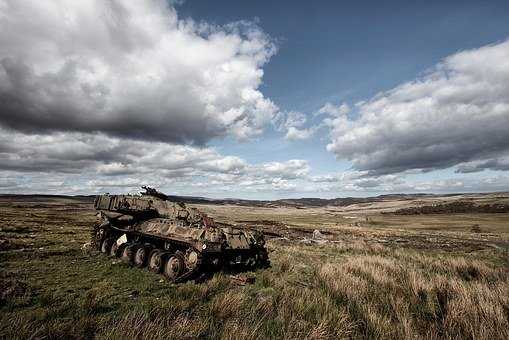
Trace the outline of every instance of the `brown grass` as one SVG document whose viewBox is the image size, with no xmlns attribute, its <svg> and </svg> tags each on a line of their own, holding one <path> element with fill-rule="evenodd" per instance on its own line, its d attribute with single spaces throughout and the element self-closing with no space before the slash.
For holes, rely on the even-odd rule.
<svg viewBox="0 0 509 340">
<path fill-rule="evenodd" d="M 403 260 L 375 255 L 357 256 L 339 264 L 325 264 L 318 270 L 318 279 L 323 288 L 335 296 L 341 303 L 346 304 L 351 318 L 361 321 L 355 328 L 359 335 L 371 338 L 400 338 L 421 337 L 428 338 L 507 339 L 509 335 L 509 291 L 507 270 L 493 268 L 476 260 L 470 260 L 464 257 L 444 260 L 438 260 L 430 256 L 420 254 Z"/>
</svg>

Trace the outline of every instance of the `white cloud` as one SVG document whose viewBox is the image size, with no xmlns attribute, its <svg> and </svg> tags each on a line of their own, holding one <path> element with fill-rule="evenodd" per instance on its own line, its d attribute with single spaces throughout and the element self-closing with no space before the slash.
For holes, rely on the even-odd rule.
<svg viewBox="0 0 509 340">
<path fill-rule="evenodd" d="M 271 162 L 263 164 L 260 170 L 265 174 L 269 175 L 273 177 L 285 179 L 293 179 L 307 176 L 310 170 L 309 163 L 305 160 L 290 160 L 285 162 Z"/>
<path fill-rule="evenodd" d="M 486 169 L 497 171 L 509 171 L 509 156 L 503 156 L 498 158 L 481 161 L 476 161 L 459 164 L 456 171 L 458 173 L 470 173 L 482 171 Z"/>
<path fill-rule="evenodd" d="M 136 191 L 140 185 L 150 185 L 164 188 L 169 187 L 171 192 L 181 191 L 189 193 L 189 188 L 204 188 L 202 195 L 212 191 L 238 191 L 239 187 L 255 192 L 288 191 L 296 187 L 294 181 L 306 179 L 310 170 L 308 162 L 304 160 L 293 160 L 252 164 L 239 157 L 222 155 L 212 148 L 188 146 L 158 142 L 152 142 L 107 136 L 103 134 L 96 134 L 60 132 L 52 135 L 28 135 L 18 132 L 0 129 L 0 192 L 46 193 L 80 193 Z"/>
<path fill-rule="evenodd" d="M 316 114 L 319 115 L 323 114 L 327 115 L 336 116 L 342 116 L 348 114 L 351 110 L 348 104 L 346 103 L 342 103 L 338 105 L 337 106 L 329 102 L 328 102 L 322 106 L 317 112 Z"/>
<path fill-rule="evenodd" d="M 244 160 L 238 157 L 230 156 L 225 156 L 220 158 L 208 161 L 203 162 L 201 165 L 204 170 L 210 170 L 218 172 L 231 173 L 239 173 L 245 170 L 248 165 Z"/>
<path fill-rule="evenodd" d="M 154 172 L 170 176 L 176 171 L 236 172 L 247 166 L 245 161 L 237 157 L 220 155 L 212 148 L 204 148 L 157 142 L 151 142 L 111 137 L 101 134 L 67 133 L 62 132 L 51 135 L 26 135 L 22 133 L 0 129 L 0 170 L 58 173 L 96 173 L 106 175 L 140 174 Z"/>
<path fill-rule="evenodd" d="M 336 154 L 338 158 L 351 160 L 357 170 L 368 170 L 372 174 L 387 174 L 413 169 L 430 170 L 449 167 L 465 162 L 503 157 L 509 152 L 509 92 L 507 91 L 509 82 L 509 41 L 500 43 L 458 53 L 447 58 L 427 75 L 414 81 L 403 84 L 390 91 L 381 93 L 369 101 L 358 104 L 359 116 L 356 120 L 350 119 L 343 115 L 329 121 L 331 129 L 331 141 L 326 148 Z"/>
<path fill-rule="evenodd" d="M 136 172 L 136 169 L 133 168 L 129 165 L 119 162 L 112 162 L 110 163 L 97 165 L 96 169 L 98 173 L 98 174 L 105 175 L 112 175 L 110 176 L 120 175 L 131 174 Z"/>
<path fill-rule="evenodd" d="M 313 136 L 316 131 L 318 127 L 303 128 L 307 121 L 307 116 L 301 112 L 295 111 L 291 111 L 287 112 L 281 112 L 275 116 L 273 123 L 278 131 L 286 132 L 284 138 L 289 141 L 304 140 L 308 139 Z"/>
<path fill-rule="evenodd" d="M 306 115 L 300 112 L 296 111 L 290 111 L 288 112 L 279 112 L 274 118 L 273 122 L 275 126 L 278 131 L 283 131 L 287 130 L 291 127 L 301 127 L 306 124 L 307 119 Z"/>
<path fill-rule="evenodd" d="M 163 0 L 129 1 L 112 0 L 48 1 L 0 0 L 0 124 L 25 132 L 56 131 L 102 132 L 110 135 L 178 143 L 205 143 L 215 137 L 230 135 L 243 139 L 259 134 L 277 111 L 277 107 L 259 91 L 263 73 L 262 67 L 275 52 L 274 44 L 263 32 L 251 23 L 240 22 L 221 27 L 179 19 L 176 10 Z"/>
<path fill-rule="evenodd" d="M 100 187 L 105 188 L 118 187 L 122 187 L 133 188 L 140 187 L 148 182 L 147 181 L 143 181 L 139 179 L 135 178 L 131 178 L 127 177 L 128 178 L 120 178 L 101 180 L 91 180 L 86 183 L 90 187 Z"/>
<path fill-rule="evenodd" d="M 309 176 L 308 181 L 310 182 L 306 187 L 311 191 L 316 192 L 343 193 L 347 192 L 354 193 L 360 193 L 366 196 L 388 193 L 450 193 L 473 192 L 507 191 L 509 184 L 509 177 L 501 175 L 481 178 L 474 175 L 454 175 L 447 178 L 439 179 L 432 178 L 426 179 L 420 179 L 414 178 L 408 173 L 393 175 L 387 175 L 371 176 L 365 171 L 347 171 L 340 173 L 332 173 L 316 176 Z M 335 196 L 345 196 L 340 194 Z"/>
<path fill-rule="evenodd" d="M 316 176 L 312 176 L 309 178 L 310 182 L 314 183 L 323 189 L 330 190 L 360 192 L 360 191 L 373 192 L 393 191 L 399 185 L 404 183 L 402 176 L 393 175 L 373 176 L 369 176 L 367 172 L 359 171 L 345 171 L 338 173 L 333 173 Z"/>
<path fill-rule="evenodd" d="M 285 136 L 285 139 L 292 141 L 299 140 L 304 140 L 308 139 L 314 134 L 315 130 L 314 128 L 303 129 L 299 129 L 294 127 L 290 127 L 287 132 Z"/>
</svg>

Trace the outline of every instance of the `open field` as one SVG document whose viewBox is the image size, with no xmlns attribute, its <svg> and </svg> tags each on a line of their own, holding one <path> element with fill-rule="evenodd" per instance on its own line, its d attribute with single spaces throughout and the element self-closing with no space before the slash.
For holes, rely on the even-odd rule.
<svg viewBox="0 0 509 340">
<path fill-rule="evenodd" d="M 253 272 L 256 279 L 253 285 L 237 286 L 224 272 L 203 283 L 169 284 L 156 274 L 129 267 L 118 260 L 81 250 L 81 245 L 88 241 L 91 226 L 96 220 L 90 199 L 24 197 L 16 199 L 0 197 L 0 338 L 16 339 L 37 338 L 150 338 L 154 339 L 209 338 L 237 339 L 294 338 L 328 339 L 351 338 L 509 339 L 509 214 L 453 214 L 404 216 L 380 213 L 405 207 L 433 203 L 440 199 L 393 200 L 344 206 L 304 207 L 276 207 L 272 208 L 229 205 L 197 205 L 218 221 L 241 226 L 246 225 L 267 232 L 272 268 Z M 462 197 L 482 202 L 508 202 L 504 195 L 478 196 Z M 458 198 L 443 197 L 444 201 Z"/>
</svg>

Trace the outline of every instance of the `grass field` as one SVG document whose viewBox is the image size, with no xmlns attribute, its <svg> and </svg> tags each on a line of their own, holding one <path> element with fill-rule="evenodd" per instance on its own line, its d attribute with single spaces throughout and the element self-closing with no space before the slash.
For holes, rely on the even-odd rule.
<svg viewBox="0 0 509 340">
<path fill-rule="evenodd" d="M 39 200 L 0 200 L 0 337 L 8 339 L 65 338 L 101 339 L 148 338 L 154 339 L 211 338 L 233 339 L 298 338 L 323 339 L 352 338 L 388 339 L 401 338 L 458 339 L 509 339 L 509 214 L 467 214 L 448 216 L 403 216 L 383 215 L 368 207 L 356 209 L 320 208 L 309 209 L 244 207 L 213 205 L 200 207 L 222 222 L 233 224 L 247 224 L 275 232 L 268 243 L 272 268 L 251 273 L 257 278 L 253 285 L 237 286 L 224 272 L 203 283 L 168 284 L 160 275 L 129 267 L 117 259 L 83 251 L 81 247 L 88 239 L 95 215 L 90 202 L 60 198 Z M 321 239 L 313 239 L 312 232 L 315 228 L 323 233 Z"/>
</svg>

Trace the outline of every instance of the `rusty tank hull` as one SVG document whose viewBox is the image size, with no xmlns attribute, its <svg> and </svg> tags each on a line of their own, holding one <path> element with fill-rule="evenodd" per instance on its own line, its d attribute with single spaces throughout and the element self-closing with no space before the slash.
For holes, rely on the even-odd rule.
<svg viewBox="0 0 509 340">
<path fill-rule="evenodd" d="M 100 195 L 96 197 L 94 204 L 103 221 L 93 229 L 93 243 L 103 253 L 122 258 L 125 262 L 138 267 L 147 267 L 152 271 L 164 274 L 171 282 L 179 282 L 199 277 L 225 268 L 239 268 L 254 269 L 270 265 L 263 234 L 257 231 L 233 228 L 216 224 L 213 219 L 197 209 L 188 207 L 184 204 L 168 200 L 167 196 L 151 188 L 144 187 L 145 191 L 138 195 Z"/>
</svg>

